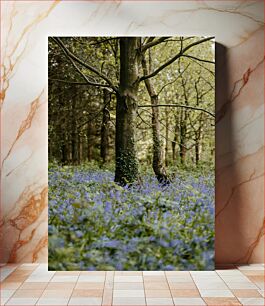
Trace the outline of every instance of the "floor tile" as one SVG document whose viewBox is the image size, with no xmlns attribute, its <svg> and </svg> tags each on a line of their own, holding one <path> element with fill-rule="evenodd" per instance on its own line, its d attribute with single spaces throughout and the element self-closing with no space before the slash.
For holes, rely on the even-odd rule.
<svg viewBox="0 0 265 306">
<path fill-rule="evenodd" d="M 25 282 L 48 282 L 52 279 L 53 275 L 30 275 L 26 280 Z"/>
<path fill-rule="evenodd" d="M 81 275 L 97 276 L 104 276 L 108 273 L 110 272 L 114 273 L 116 271 L 81 271 L 80 274 Z"/>
<path fill-rule="evenodd" d="M 37 303 L 38 299 L 39 298 L 11 298 L 11 300 L 10 298 L 6 304 L 7 305 L 14 305 L 18 306 L 23 305 L 29 306 L 34 305 Z"/>
<path fill-rule="evenodd" d="M 148 282 L 144 284 L 145 289 L 163 290 L 169 289 L 169 287 L 167 283 L 167 282 Z"/>
<path fill-rule="evenodd" d="M 236 290 L 232 290 L 233 294 L 237 297 L 243 298 L 246 297 L 252 298 L 253 297 L 261 297 L 261 295 L 259 291 L 254 289 L 234 289 Z"/>
<path fill-rule="evenodd" d="M 75 282 L 65 282 L 67 283 L 59 282 L 52 282 L 48 283 L 48 284 L 45 289 L 50 290 L 71 290 L 75 288 L 73 287 L 75 287 L 77 283 Z"/>
<path fill-rule="evenodd" d="M 157 275 L 164 276 L 165 274 L 165 272 L 163 271 L 143 271 L 143 276 L 153 276 Z"/>
<path fill-rule="evenodd" d="M 188 271 L 165 271 L 166 276 L 190 276 L 190 272 Z"/>
<path fill-rule="evenodd" d="M 236 276 L 245 275 L 242 272 L 237 269 L 227 269 L 225 270 L 216 270 L 216 273 L 221 276 L 225 275 Z"/>
<path fill-rule="evenodd" d="M 233 293 L 229 290 L 212 290 L 207 289 L 203 290 L 200 290 L 200 295 L 203 297 L 234 297 Z"/>
<path fill-rule="evenodd" d="M 170 282 L 193 282 L 193 280 L 191 276 L 187 275 L 183 276 L 167 276 L 167 281 Z"/>
<path fill-rule="evenodd" d="M 244 275 L 249 276 L 262 276 L 264 277 L 265 272 L 263 271 L 265 270 L 243 270 L 241 271 Z"/>
<path fill-rule="evenodd" d="M 264 282 L 255 282 L 255 284 L 259 289 L 264 290 L 265 285 Z"/>
<path fill-rule="evenodd" d="M 65 299 L 66 298 L 70 298 L 72 291 L 73 290 L 44 290 L 41 296 L 41 298 L 45 299 L 48 298 L 58 298 L 62 299 L 61 298 Z"/>
<path fill-rule="evenodd" d="M 147 305 L 154 306 L 159 305 L 163 305 L 170 306 L 170 305 L 174 306 L 174 304 L 172 298 L 146 298 L 146 301 Z"/>
<path fill-rule="evenodd" d="M 13 298 L 37 298 L 41 297 L 43 290 L 37 289 L 20 289 L 18 290 L 14 293 Z"/>
<path fill-rule="evenodd" d="M 201 290 L 206 289 L 204 290 L 208 289 L 223 290 L 224 290 L 228 289 L 225 283 L 223 282 L 199 282 L 201 283 L 195 282 L 196 286 Z"/>
<path fill-rule="evenodd" d="M 0 281 L 2 281 L 8 277 L 16 268 L 17 267 L 5 267 L 7 268 L 3 267 L 5 268 L 1 268 L 0 273 Z"/>
<path fill-rule="evenodd" d="M 144 290 L 113 290 L 113 298 L 120 297 L 129 297 L 127 298 L 136 297 L 140 297 L 138 298 L 143 297 L 143 298 L 145 297 L 145 293 Z"/>
<path fill-rule="evenodd" d="M 6 277 L 4 281 L 7 282 L 19 282 L 21 283 L 25 281 L 28 277 L 29 276 L 19 275 L 14 275 L 13 274 L 9 275 L 7 278 Z"/>
<path fill-rule="evenodd" d="M 169 298 L 171 297 L 171 293 L 170 290 L 155 290 L 147 289 L 149 290 L 145 290 L 145 296 L 148 298 L 153 298 L 158 297 L 165 298 Z"/>
<path fill-rule="evenodd" d="M 177 283 L 169 283 L 169 286 L 171 290 L 178 289 L 197 289 L 196 285 L 194 285 L 196 284 L 192 282 L 188 283 L 181 283 L 175 282 Z"/>
<path fill-rule="evenodd" d="M 264 305 L 264 266 L 260 265 L 241 265 L 238 270 L 231 266 L 227 268 L 222 266 L 216 271 L 106 271 L 47 271 L 47 264 L 24 264 L 20 265 L 6 265 L 1 268 L 1 272 L 5 270 L 5 280 L 1 282 L 1 304 L 14 305 L 67 305 L 68 301 L 70 305 L 96 305 L 111 306 L 113 301 L 113 306 L 140 305 L 173 305 L 173 299 L 176 305 L 224 305 L 240 305 L 239 299 L 245 305 Z"/>
<path fill-rule="evenodd" d="M 113 306 L 119 305 L 120 306 L 132 305 L 135 306 L 146 305 L 146 303 L 145 298 L 138 297 L 134 297 L 127 299 L 129 298 L 123 297 L 113 297 Z"/>
<path fill-rule="evenodd" d="M 76 289 L 81 289 L 86 290 L 91 289 L 89 290 L 94 289 L 103 289 L 104 287 L 104 283 L 100 283 L 88 282 L 77 282 L 75 288 Z"/>
<path fill-rule="evenodd" d="M 55 275 L 51 280 L 50 282 L 61 282 L 59 283 L 66 282 L 76 282 L 78 278 L 78 276 L 65 276 L 61 275 L 59 276 Z"/>
<path fill-rule="evenodd" d="M 210 276 L 216 276 L 216 271 L 190 271 L 190 275 L 191 273 L 192 277 L 195 276 L 206 277 L 206 278 Z"/>
<path fill-rule="evenodd" d="M 61 306 L 68 305 L 69 298 L 40 298 L 37 303 L 36 305 L 45 305 L 54 306 L 56 305 Z"/>
<path fill-rule="evenodd" d="M 128 282 L 126 283 L 131 282 L 142 282 L 143 280 L 142 276 L 114 276 L 114 280 L 115 284 L 117 282 Z"/>
<path fill-rule="evenodd" d="M 236 276 L 228 275 L 222 275 L 221 278 L 226 282 L 250 282 L 250 280 L 248 279 L 249 278 L 243 275 L 234 275 Z"/>
<path fill-rule="evenodd" d="M 194 289 L 173 289 L 175 290 L 171 290 L 171 293 L 174 298 L 178 298 L 195 297 L 200 297 L 200 294 L 198 290 Z"/>
<path fill-rule="evenodd" d="M 263 266 L 260 264 L 251 264 L 249 265 L 237 265 L 237 267 L 238 269 L 243 271 L 244 270 L 260 270 L 264 271 L 264 266 Z"/>
<path fill-rule="evenodd" d="M 47 287 L 49 283 L 47 282 L 37 282 L 33 283 L 29 282 L 24 282 L 20 287 L 19 289 L 34 290 L 43 290 Z"/>
<path fill-rule="evenodd" d="M 15 290 L 7 290 L 9 289 L 5 290 L 6 289 L 2 290 L 2 288 L 0 292 L 0 297 L 6 298 L 10 298 L 15 292 Z"/>
<path fill-rule="evenodd" d="M 144 289 L 144 283 L 142 282 L 138 282 L 140 283 L 114 283 L 114 290 L 140 290 Z"/>
<path fill-rule="evenodd" d="M 203 306 L 201 305 L 206 305 L 203 300 L 202 298 L 173 298 L 175 306 L 176 305 L 180 305 L 182 306 L 187 305 L 189 306 L 194 305 L 198 305 Z"/>
<path fill-rule="evenodd" d="M 0 299 L 0 305 L 5 305 L 6 303 L 9 299 L 10 298 L 4 297 L 1 296 Z"/>
<path fill-rule="evenodd" d="M 258 291 L 262 297 L 265 297 L 264 290 L 258 290 Z"/>
<path fill-rule="evenodd" d="M 220 306 L 225 305 L 223 306 L 234 305 L 241 305 L 239 301 L 235 298 L 227 298 L 209 297 L 205 297 L 204 300 L 207 304 L 207 305 L 216 306 Z"/>
<path fill-rule="evenodd" d="M 99 276 L 91 275 L 93 276 L 87 275 L 80 275 L 78 279 L 78 282 L 91 282 L 96 283 L 96 282 L 100 283 L 105 281 L 105 276 L 97 275 Z"/>
<path fill-rule="evenodd" d="M 111 306 L 112 304 L 112 300 L 113 292 L 110 288 L 110 290 L 108 289 L 104 289 L 102 301 L 102 306 Z"/>
<path fill-rule="evenodd" d="M 252 275 L 254 276 L 249 275 L 248 277 L 247 275 L 247 279 L 252 282 L 264 282 L 264 276 L 260 275 Z"/>
<path fill-rule="evenodd" d="M 2 282 L 0 285 L 0 288 L 3 289 L 15 290 L 19 288 L 22 284 L 23 283 L 15 282 L 4 282 L 6 281 Z"/>
<path fill-rule="evenodd" d="M 78 276 L 83 272 L 77 271 L 56 271 L 55 274 L 55 276 Z"/>
<path fill-rule="evenodd" d="M 260 305 L 264 306 L 264 298 L 239 298 L 239 302 L 240 301 L 242 305 L 246 305 L 249 306 L 254 305 L 252 306 Z"/>
<path fill-rule="evenodd" d="M 143 272 L 139 271 L 115 271 L 115 276 L 142 276 L 143 274 Z"/>
<path fill-rule="evenodd" d="M 229 289 L 258 289 L 258 287 L 254 284 L 250 282 L 226 282 L 226 286 L 227 285 Z"/>
<path fill-rule="evenodd" d="M 165 282 L 167 281 L 166 277 L 162 275 L 163 276 L 159 275 L 154 275 L 152 276 L 143 276 L 143 279 L 145 283 L 148 282 Z"/>
<path fill-rule="evenodd" d="M 72 297 L 102 297 L 103 293 L 103 289 L 74 289 L 72 295 Z"/>
<path fill-rule="evenodd" d="M 35 270 L 39 265 L 35 263 L 23 263 L 25 264 L 21 264 L 19 267 L 20 269 L 31 270 Z"/>
<path fill-rule="evenodd" d="M 102 301 L 102 298 L 71 298 L 69 301 L 68 305 L 75 305 L 79 306 L 83 305 L 90 306 L 90 305 L 95 306 L 101 305 Z"/>
</svg>

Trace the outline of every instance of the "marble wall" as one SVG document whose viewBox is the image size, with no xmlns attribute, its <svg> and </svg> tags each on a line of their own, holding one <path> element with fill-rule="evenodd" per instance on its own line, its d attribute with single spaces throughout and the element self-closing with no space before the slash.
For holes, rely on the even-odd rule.
<svg viewBox="0 0 265 306">
<path fill-rule="evenodd" d="M 217 44 L 217 57 L 216 72 L 217 76 L 216 101 L 217 120 L 216 135 L 216 263 L 246 263 L 263 262 L 264 256 L 264 184 L 264 136 L 263 132 L 264 114 L 263 104 L 264 58 L 264 1 L 249 1 L 162 1 L 132 1 L 1 1 L 1 8 L 1 222 L 1 239 L 0 262 L 43 262 L 47 261 L 47 125 L 47 37 L 59 35 L 116 35 L 215 35 Z"/>
</svg>

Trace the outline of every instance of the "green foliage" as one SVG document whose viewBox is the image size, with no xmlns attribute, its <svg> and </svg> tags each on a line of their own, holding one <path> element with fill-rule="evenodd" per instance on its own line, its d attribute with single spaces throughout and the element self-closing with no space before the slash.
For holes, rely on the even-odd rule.
<svg viewBox="0 0 265 306">
<path fill-rule="evenodd" d="M 208 174 L 193 173 L 182 170 L 173 177 L 171 185 L 166 188 L 162 188 L 153 176 L 147 173 L 141 175 L 141 183 L 133 185 L 129 188 L 119 186 L 113 182 L 113 172 L 106 170 L 102 171 L 97 167 L 93 169 L 91 165 L 79 167 L 65 167 L 51 166 L 49 172 L 49 268 L 53 270 L 158 270 L 213 269 L 214 217 L 214 178 Z"/>
</svg>

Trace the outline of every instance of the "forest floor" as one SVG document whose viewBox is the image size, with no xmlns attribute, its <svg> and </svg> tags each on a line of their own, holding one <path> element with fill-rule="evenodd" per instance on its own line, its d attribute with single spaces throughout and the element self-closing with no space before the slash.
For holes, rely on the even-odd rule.
<svg viewBox="0 0 265 306">
<path fill-rule="evenodd" d="M 169 186 L 160 186 L 152 173 L 144 172 L 141 177 L 141 182 L 131 187 L 121 187 L 114 183 L 114 171 L 103 169 L 91 165 L 81 166 L 66 166 L 50 165 L 49 170 L 49 269 L 54 270 L 209 270 L 214 269 L 214 176 L 213 172 L 179 170 Z"/>
</svg>

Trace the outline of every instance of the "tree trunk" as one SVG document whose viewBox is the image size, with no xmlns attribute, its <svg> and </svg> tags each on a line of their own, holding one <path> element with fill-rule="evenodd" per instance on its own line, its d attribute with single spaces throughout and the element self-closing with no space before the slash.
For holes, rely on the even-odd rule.
<svg viewBox="0 0 265 306">
<path fill-rule="evenodd" d="M 146 79 L 145 82 L 146 87 L 151 100 L 152 110 L 152 124 L 153 146 L 153 164 L 152 164 L 154 172 L 159 182 L 163 184 L 168 184 L 169 182 L 165 170 L 163 163 L 163 147 L 160 138 L 160 132 L 159 111 L 159 107 L 155 107 L 159 104 L 158 95 L 157 95 L 152 82 L 150 79 Z M 150 70 L 150 66 L 148 71 L 146 60 L 144 54 L 142 56 L 142 64 L 143 70 L 145 75 L 149 74 L 151 69 Z M 151 56 L 149 52 L 149 66 L 151 65 Z"/>
<path fill-rule="evenodd" d="M 180 131 L 180 145 L 179 143 L 180 153 L 179 151 L 180 156 L 181 164 L 185 165 L 186 153 L 187 149 L 186 148 L 186 142 L 187 124 L 186 126 L 187 118 L 187 114 L 186 110 L 181 110 L 181 114 Z"/>
<path fill-rule="evenodd" d="M 165 113 L 166 118 L 165 129 L 166 127 L 165 135 L 166 139 L 165 150 L 165 163 L 166 167 L 168 166 L 169 152 L 169 119 L 168 108 L 166 108 Z"/>
<path fill-rule="evenodd" d="M 93 129 L 93 124 L 90 122 L 88 122 L 87 127 L 87 156 L 88 161 L 91 161 L 93 156 L 92 157 L 93 153 L 93 137 L 92 133 Z"/>
<path fill-rule="evenodd" d="M 116 157 L 115 180 L 118 184 L 123 185 L 129 184 L 135 181 L 138 175 L 138 166 L 135 147 L 135 123 L 137 104 L 137 95 L 139 83 L 138 80 L 139 75 L 138 70 L 138 66 L 139 60 L 138 56 L 139 38 L 135 37 L 128 37 L 124 38 L 120 38 L 120 84 L 119 91 L 116 95 L 117 99 L 116 110 L 116 134 L 115 143 Z"/>
<path fill-rule="evenodd" d="M 106 163 L 107 159 L 108 159 L 109 147 L 109 129 L 108 125 L 110 120 L 110 115 L 106 105 L 103 110 L 102 122 L 101 129 L 101 136 L 100 153 L 102 160 L 103 164 Z M 108 90 L 104 89 L 103 92 L 103 102 L 105 106 L 107 102 L 110 101 L 111 97 L 110 92 L 109 94 Z"/>
<path fill-rule="evenodd" d="M 76 119 L 76 99 L 74 96 L 72 103 L 71 102 L 72 107 L 71 122 L 71 144 L 72 158 L 72 162 L 73 164 L 77 164 L 78 160 L 78 137 Z"/>
<path fill-rule="evenodd" d="M 198 165 L 199 161 L 199 157 L 200 159 L 199 154 L 199 141 L 200 140 L 196 139 L 195 150 L 195 157 L 196 165 Z"/>
</svg>

